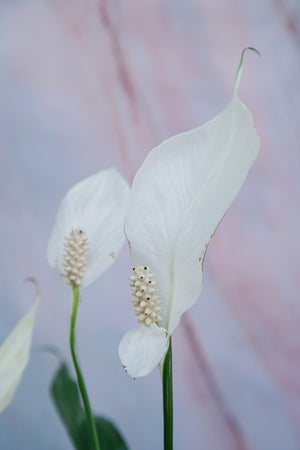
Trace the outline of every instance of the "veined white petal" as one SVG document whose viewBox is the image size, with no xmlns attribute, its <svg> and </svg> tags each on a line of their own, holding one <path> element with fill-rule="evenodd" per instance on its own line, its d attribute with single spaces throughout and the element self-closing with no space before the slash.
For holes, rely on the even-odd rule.
<svg viewBox="0 0 300 450">
<path fill-rule="evenodd" d="M 87 178 L 73 186 L 66 194 L 57 213 L 54 226 L 49 240 L 47 252 L 48 261 L 61 275 L 64 271 L 64 249 L 65 239 L 73 229 L 80 228 L 86 233 L 89 243 L 86 272 L 82 281 L 82 287 L 86 287 L 102 274 L 114 261 L 125 240 L 123 229 L 124 220 L 129 190 L 127 182 L 115 169 L 111 168 L 100 172 Z"/>
<path fill-rule="evenodd" d="M 168 347 L 168 335 L 165 329 L 160 327 L 153 323 L 150 326 L 142 325 L 127 332 L 122 339 L 119 346 L 119 355 L 123 366 L 126 372 L 133 378 L 141 377 L 150 373 L 159 363 L 162 358 L 163 358 Z"/>
<path fill-rule="evenodd" d="M 202 263 L 208 245 L 217 227 L 242 185 L 259 149 L 259 140 L 250 112 L 236 95 L 242 67 L 242 61 L 238 70 L 233 98 L 225 109 L 214 118 L 200 127 L 168 139 L 151 151 L 136 175 L 133 184 L 126 216 L 125 232 L 129 242 L 134 265 L 148 265 L 157 280 L 163 307 L 164 325 L 170 335 L 177 325 L 182 314 L 196 302 L 200 294 L 202 286 Z"/>
<path fill-rule="evenodd" d="M 18 323 L 0 347 L 0 413 L 9 405 L 20 382 L 24 370 L 27 364 L 29 357 L 31 342 L 33 328 L 38 304 L 39 304 L 39 296 L 37 296 L 33 305 L 25 316 Z"/>
</svg>

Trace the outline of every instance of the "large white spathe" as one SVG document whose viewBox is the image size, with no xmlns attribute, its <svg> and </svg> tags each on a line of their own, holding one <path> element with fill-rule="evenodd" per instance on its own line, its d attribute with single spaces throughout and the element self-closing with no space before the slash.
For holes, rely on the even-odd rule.
<svg viewBox="0 0 300 450">
<path fill-rule="evenodd" d="M 47 256 L 49 263 L 62 275 L 64 271 L 64 248 L 67 236 L 75 229 L 82 228 L 88 239 L 88 251 L 86 272 L 82 280 L 81 286 L 86 287 L 96 279 L 113 263 L 125 240 L 123 229 L 129 191 L 128 183 L 113 167 L 93 175 L 74 185 L 67 193 L 63 199 L 55 219 L 55 223 L 48 243 Z"/>
<path fill-rule="evenodd" d="M 169 337 L 178 324 L 182 314 L 196 303 L 202 288 L 202 268 L 204 256 L 211 239 L 218 225 L 239 191 L 258 152 L 260 143 L 251 113 L 240 100 L 237 93 L 242 68 L 243 52 L 236 79 L 233 97 L 225 109 L 214 118 L 200 127 L 170 138 L 151 151 L 134 178 L 126 216 L 125 231 L 128 240 L 134 266 L 148 266 L 156 279 L 162 302 L 162 312 L 163 322 L 159 324 L 166 329 Z M 145 357 L 133 348 L 125 334 L 119 349 L 120 359 L 131 377 L 143 376 L 156 366 L 147 361 L 147 369 L 137 371 L 138 363 L 132 364 L 132 354 L 139 360 Z M 161 333 L 161 340 L 167 344 L 166 336 Z M 164 357 L 165 350 L 160 353 L 160 360 Z M 166 344 L 159 347 L 166 349 Z M 154 344 L 157 347 L 157 337 Z"/>
<path fill-rule="evenodd" d="M 37 309 L 39 302 L 39 295 L 37 295 L 34 303 L 27 314 L 21 319 L 0 347 L 0 413 L 9 405 L 20 382 L 24 370 L 27 364 L 29 358 L 33 328 Z"/>
</svg>

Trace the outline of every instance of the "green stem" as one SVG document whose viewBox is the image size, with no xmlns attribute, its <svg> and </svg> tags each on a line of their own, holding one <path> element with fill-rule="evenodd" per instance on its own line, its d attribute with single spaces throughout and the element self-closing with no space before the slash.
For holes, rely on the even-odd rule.
<svg viewBox="0 0 300 450">
<path fill-rule="evenodd" d="M 171 336 L 169 342 L 169 347 L 164 361 L 163 368 L 163 401 L 164 423 L 164 450 L 173 450 L 173 394 L 172 371 L 172 353 Z"/>
<path fill-rule="evenodd" d="M 75 339 L 75 334 L 76 324 L 78 309 L 80 301 L 80 290 L 79 286 L 73 286 L 73 305 L 71 318 L 70 335 L 70 344 L 71 352 L 77 376 L 78 383 L 87 418 L 90 428 L 92 435 L 95 450 L 100 450 L 100 447 L 96 428 L 90 405 L 88 396 L 80 366 L 77 354 Z"/>
</svg>

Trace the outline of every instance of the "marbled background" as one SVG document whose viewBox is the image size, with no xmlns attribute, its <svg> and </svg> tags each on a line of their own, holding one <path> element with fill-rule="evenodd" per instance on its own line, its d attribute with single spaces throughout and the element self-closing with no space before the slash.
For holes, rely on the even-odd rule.
<svg viewBox="0 0 300 450">
<path fill-rule="evenodd" d="M 204 288 L 199 302 L 184 317 L 174 336 L 175 450 L 300 450 L 300 399 L 299 198 L 300 168 L 299 162 L 300 76 L 300 5 L 298 0 L 21 0 L 0 0 L 0 96 L 1 296 L 0 335 L 1 341 L 31 304 L 34 289 L 23 281 L 28 275 L 38 278 L 42 294 L 42 300 L 37 319 L 30 362 L 13 402 L 0 418 L 0 450 L 65 450 L 73 448 L 48 396 L 48 386 L 57 367 L 56 358 L 40 350 L 43 344 L 55 344 L 69 359 L 68 332 L 71 301 L 68 290 L 47 263 L 45 252 L 55 213 L 65 191 L 77 181 L 101 169 L 114 165 L 130 180 L 150 149 L 170 135 L 198 126 L 218 113 L 230 99 L 236 69 L 242 48 L 251 45 L 260 50 L 262 57 L 247 52 L 239 95 L 253 113 L 261 141 L 261 150 L 241 192 L 217 231 L 206 258 Z M 117 349 L 123 333 L 135 324 L 128 281 L 131 265 L 128 249 L 124 247 L 119 259 L 101 278 L 85 291 L 78 322 L 79 353 L 94 409 L 116 420 L 133 450 L 162 450 L 162 418 L 160 377 L 158 369 L 146 378 L 133 381 L 121 370 Z"/>
</svg>

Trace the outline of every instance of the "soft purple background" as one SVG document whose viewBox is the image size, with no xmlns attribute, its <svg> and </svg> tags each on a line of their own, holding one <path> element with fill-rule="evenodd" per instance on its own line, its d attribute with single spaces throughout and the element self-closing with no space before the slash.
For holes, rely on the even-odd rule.
<svg viewBox="0 0 300 450">
<path fill-rule="evenodd" d="M 198 126 L 218 113 L 230 99 L 236 69 L 242 48 L 251 44 L 261 51 L 262 57 L 247 52 L 239 95 L 253 113 L 262 144 L 260 153 L 239 195 L 217 231 L 206 258 L 204 288 L 199 302 L 184 317 L 174 336 L 175 450 L 300 450 L 300 382 L 299 215 L 300 7 L 298 0 L 213 0 L 100 0 L 1 0 L 0 17 L 1 287 L 0 339 L 4 338 L 32 302 L 33 288 L 22 281 L 28 276 L 37 277 L 42 291 L 42 300 L 37 319 L 30 362 L 13 402 L 0 418 L 0 450 L 71 450 L 70 441 L 55 412 L 47 391 L 58 362 L 52 355 L 40 351 L 41 344 L 56 344 L 69 359 L 68 338 L 70 295 L 57 274 L 47 264 L 45 252 L 55 213 L 65 191 L 79 180 L 101 169 L 114 165 L 130 180 L 150 149 L 170 135 Z M 158 369 L 146 378 L 133 381 L 121 370 L 117 348 L 123 333 L 136 324 L 128 282 L 131 266 L 128 250 L 124 247 L 119 259 L 98 281 L 85 291 L 78 322 L 78 343 L 81 360 L 94 410 L 115 419 L 133 449 L 162 450 L 162 422 L 160 377 Z"/>
</svg>

